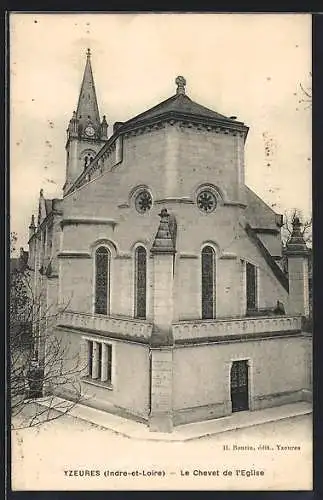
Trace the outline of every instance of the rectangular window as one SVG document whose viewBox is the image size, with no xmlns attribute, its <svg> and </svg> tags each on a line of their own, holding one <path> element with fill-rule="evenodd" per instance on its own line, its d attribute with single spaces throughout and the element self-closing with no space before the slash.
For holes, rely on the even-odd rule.
<svg viewBox="0 0 323 500">
<path fill-rule="evenodd" d="M 88 340 L 87 342 L 88 350 L 88 377 L 92 379 L 110 384 L 112 383 L 112 345 L 104 342 Z"/>
<path fill-rule="evenodd" d="M 246 283 L 247 307 L 247 311 L 257 310 L 257 271 L 256 267 L 252 264 L 247 262 L 246 265 Z"/>
</svg>

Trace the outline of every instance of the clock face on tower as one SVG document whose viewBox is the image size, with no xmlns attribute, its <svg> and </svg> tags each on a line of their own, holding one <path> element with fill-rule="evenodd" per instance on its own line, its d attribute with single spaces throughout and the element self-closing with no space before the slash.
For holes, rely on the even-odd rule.
<svg viewBox="0 0 323 500">
<path fill-rule="evenodd" d="M 90 125 L 85 128 L 85 134 L 90 137 L 93 137 L 95 133 L 95 131 L 93 127 L 93 126 Z"/>
</svg>

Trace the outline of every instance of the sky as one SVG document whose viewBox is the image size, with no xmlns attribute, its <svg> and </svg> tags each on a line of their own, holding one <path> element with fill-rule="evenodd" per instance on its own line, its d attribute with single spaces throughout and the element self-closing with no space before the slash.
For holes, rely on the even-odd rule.
<svg viewBox="0 0 323 500">
<path fill-rule="evenodd" d="M 10 212 L 11 230 L 18 234 L 18 245 L 27 248 L 28 228 L 32 213 L 37 215 L 39 192 L 42 188 L 46 198 L 61 197 L 65 176 L 65 146 L 67 126 L 77 102 L 86 59 L 86 49 L 91 48 L 92 66 L 101 118 L 104 113 L 112 131 L 113 122 L 127 120 L 174 94 L 176 75 L 183 75 L 187 81 L 186 92 L 193 100 L 226 116 L 235 116 L 250 128 L 245 147 L 245 165 L 246 183 L 280 214 L 297 208 L 305 218 L 311 215 L 311 108 L 300 87 L 311 89 L 311 18 L 309 14 L 107 14 L 81 13 L 47 14 L 17 13 L 10 16 Z"/>
</svg>

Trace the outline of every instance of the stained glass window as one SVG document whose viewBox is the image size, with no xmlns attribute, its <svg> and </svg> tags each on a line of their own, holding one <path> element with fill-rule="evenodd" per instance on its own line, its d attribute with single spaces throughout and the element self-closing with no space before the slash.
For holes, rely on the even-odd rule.
<svg viewBox="0 0 323 500">
<path fill-rule="evenodd" d="M 108 314 L 109 304 L 109 290 L 110 254 L 109 250 L 104 247 L 99 247 L 96 252 L 95 257 L 95 313 L 100 314 Z"/>
<path fill-rule="evenodd" d="M 142 190 L 136 197 L 135 201 L 135 205 L 136 209 L 139 213 L 144 213 L 150 210 L 150 209 L 152 205 L 152 198 L 148 190 Z"/>
<path fill-rule="evenodd" d="M 217 201 L 216 197 L 211 190 L 204 190 L 199 193 L 199 194 L 197 198 L 197 204 L 200 210 L 207 213 L 214 211 L 217 205 Z"/>
<path fill-rule="evenodd" d="M 202 251 L 202 293 L 202 319 L 211 319 L 215 317 L 215 253 L 212 247 L 206 245 Z"/>
<path fill-rule="evenodd" d="M 247 262 L 246 265 L 246 282 L 247 304 L 247 311 L 255 310 L 257 307 L 257 290 L 256 267 L 252 264 Z"/>
<path fill-rule="evenodd" d="M 145 248 L 141 247 L 136 248 L 135 259 L 135 318 L 146 318 L 146 297 L 147 265 L 147 261 L 146 252 Z"/>
</svg>

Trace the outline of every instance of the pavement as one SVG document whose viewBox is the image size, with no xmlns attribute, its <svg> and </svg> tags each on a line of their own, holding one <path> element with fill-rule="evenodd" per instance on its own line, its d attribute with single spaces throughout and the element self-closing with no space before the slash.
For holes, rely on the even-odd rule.
<svg viewBox="0 0 323 500">
<path fill-rule="evenodd" d="M 247 411 L 234 413 L 228 416 L 207 421 L 185 424 L 174 427 L 173 432 L 169 433 L 150 432 L 148 427 L 144 424 L 80 404 L 76 404 L 68 411 L 68 415 L 91 423 L 102 428 L 107 429 L 118 435 L 137 440 L 152 441 L 175 442 L 184 442 L 198 439 L 230 431 L 259 425 L 300 416 L 312 413 L 312 405 L 307 402 L 300 402 L 256 411 Z M 70 402 L 58 397 L 52 400 L 50 405 L 56 409 L 60 406 L 63 408 Z M 48 400 L 38 399 L 37 403 L 45 407 L 49 405 Z"/>
</svg>

